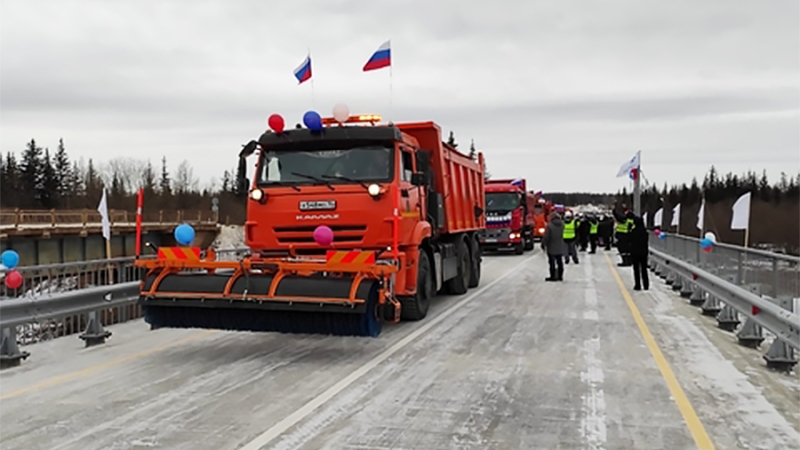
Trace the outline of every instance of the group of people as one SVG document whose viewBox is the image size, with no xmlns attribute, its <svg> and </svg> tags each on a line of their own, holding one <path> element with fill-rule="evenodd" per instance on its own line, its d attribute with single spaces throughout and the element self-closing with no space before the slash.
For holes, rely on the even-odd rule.
<svg viewBox="0 0 800 450">
<path fill-rule="evenodd" d="M 621 213 L 616 206 L 612 212 L 612 217 L 579 214 L 576 218 L 571 211 L 566 211 L 563 218 L 557 211 L 552 213 L 541 242 L 542 249 L 547 251 L 550 275 L 544 281 L 563 281 L 564 265 L 573 262 L 579 265 L 578 250 L 585 251 L 589 247 L 589 254 L 595 254 L 598 245 L 610 251 L 615 235 L 616 244 L 622 259 L 618 266 L 633 266 L 635 282 L 634 290 L 649 289 L 649 281 L 647 269 L 648 245 L 648 234 L 643 219 L 632 212 L 623 204 Z"/>
</svg>

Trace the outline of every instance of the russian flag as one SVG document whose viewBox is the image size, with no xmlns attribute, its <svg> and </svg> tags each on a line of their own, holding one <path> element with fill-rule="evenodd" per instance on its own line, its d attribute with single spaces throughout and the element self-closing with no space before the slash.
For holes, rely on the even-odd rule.
<svg viewBox="0 0 800 450">
<path fill-rule="evenodd" d="M 363 71 L 369 71 L 391 66 L 390 41 L 386 41 L 375 51 L 363 68 Z"/>
<path fill-rule="evenodd" d="M 522 185 L 523 181 L 523 179 L 521 178 L 514 178 L 516 179 L 512 180 L 510 184 L 513 185 L 518 186 Z"/>
<path fill-rule="evenodd" d="M 300 85 L 304 82 L 309 80 L 312 76 L 311 64 L 310 55 L 308 55 L 301 65 L 297 67 L 294 71 L 294 75 L 298 80 Z"/>
</svg>

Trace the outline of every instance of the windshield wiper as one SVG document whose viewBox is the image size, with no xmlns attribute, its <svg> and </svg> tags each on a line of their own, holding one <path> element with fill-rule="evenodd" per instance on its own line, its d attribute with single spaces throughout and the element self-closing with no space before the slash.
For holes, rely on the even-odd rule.
<svg viewBox="0 0 800 450">
<path fill-rule="evenodd" d="M 299 176 L 305 178 L 310 179 L 319 183 L 325 184 L 330 190 L 335 190 L 334 188 L 329 182 L 317 177 L 301 173 L 295 172 L 291 172 L 292 175 Z"/>
<path fill-rule="evenodd" d="M 270 185 L 287 186 L 299 192 L 302 190 L 297 186 L 291 183 L 287 183 L 278 181 L 269 181 L 264 184 Z"/>
<path fill-rule="evenodd" d="M 368 189 L 368 185 L 365 182 L 347 177 L 339 175 L 322 175 L 323 178 L 330 179 L 337 179 L 353 183 L 357 183 L 362 185 L 365 189 Z"/>
</svg>

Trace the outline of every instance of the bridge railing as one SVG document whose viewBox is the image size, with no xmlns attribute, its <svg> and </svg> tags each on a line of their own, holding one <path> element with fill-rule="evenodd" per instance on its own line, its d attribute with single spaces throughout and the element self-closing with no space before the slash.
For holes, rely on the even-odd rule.
<svg viewBox="0 0 800 450">
<path fill-rule="evenodd" d="M 81 210 L 25 210 L 18 209 L 11 211 L 0 211 L 0 228 L 5 229 L 34 228 L 48 228 L 64 227 L 85 228 L 89 226 L 98 226 L 103 222 L 98 211 L 89 209 Z M 211 211 L 197 210 L 160 210 L 156 211 L 142 211 L 142 222 L 146 224 L 176 224 L 184 222 L 193 223 L 217 223 L 219 218 L 217 213 Z M 136 211 L 118 210 L 109 210 L 109 219 L 112 225 L 117 224 L 131 225 L 136 223 Z"/>
<path fill-rule="evenodd" d="M 651 239 L 651 268 L 692 304 L 699 307 L 704 315 L 715 317 L 719 328 L 736 333 L 739 344 L 757 349 L 766 339 L 765 331 L 775 337 L 764 357 L 769 367 L 785 370 L 791 369 L 797 362 L 793 352 L 800 349 L 800 317 L 795 309 L 800 297 L 800 257 L 720 243 L 714 245 L 708 253 L 701 248 L 699 238 L 677 235 L 669 235 L 664 239 Z"/>
<path fill-rule="evenodd" d="M 15 366 L 30 355 L 18 346 L 78 333 L 88 346 L 103 343 L 110 333 L 102 327 L 140 318 L 141 310 L 137 304 L 140 280 L 143 273 L 133 265 L 134 258 L 116 258 L 114 259 L 18 268 L 31 288 L 16 289 L 13 297 L 0 298 L 0 368 Z M 216 253 L 217 260 L 236 260 L 248 253 L 249 249 L 218 249 Z M 108 276 L 109 266 L 114 268 L 113 274 Z"/>
</svg>

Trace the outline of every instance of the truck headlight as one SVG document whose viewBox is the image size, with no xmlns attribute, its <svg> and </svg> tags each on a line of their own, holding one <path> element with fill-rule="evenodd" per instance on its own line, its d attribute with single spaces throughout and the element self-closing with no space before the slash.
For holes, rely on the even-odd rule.
<svg viewBox="0 0 800 450">
<path fill-rule="evenodd" d="M 539 228 L 539 232 L 542 233 L 546 232 L 545 231 L 545 228 Z"/>
<path fill-rule="evenodd" d="M 250 198 L 254 200 L 259 202 L 263 202 L 264 198 L 264 193 L 261 189 L 257 188 L 250 191 Z"/>
<path fill-rule="evenodd" d="M 381 190 L 379 185 L 376 184 L 372 184 L 368 186 L 368 192 L 371 196 L 376 197 L 379 195 Z"/>
</svg>

